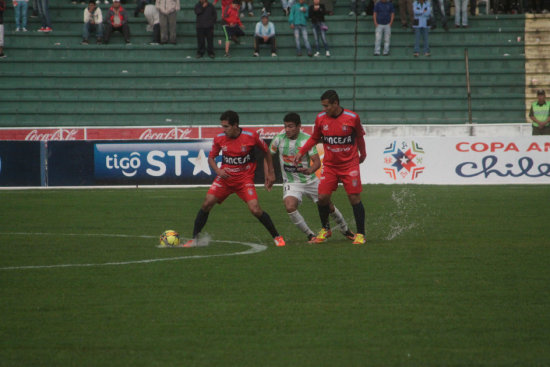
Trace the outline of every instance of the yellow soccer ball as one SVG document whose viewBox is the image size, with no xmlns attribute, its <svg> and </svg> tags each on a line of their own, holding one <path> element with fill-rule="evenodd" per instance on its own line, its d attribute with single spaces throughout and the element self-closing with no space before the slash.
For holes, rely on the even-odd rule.
<svg viewBox="0 0 550 367">
<path fill-rule="evenodd" d="M 174 247 L 179 245 L 180 243 L 179 233 L 177 231 L 171 230 L 166 230 L 161 234 L 160 239 L 160 246 L 163 247 Z"/>
</svg>

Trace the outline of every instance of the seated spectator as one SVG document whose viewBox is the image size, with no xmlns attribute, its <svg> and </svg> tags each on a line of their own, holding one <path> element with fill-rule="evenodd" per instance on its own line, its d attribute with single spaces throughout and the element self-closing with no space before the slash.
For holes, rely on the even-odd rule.
<svg viewBox="0 0 550 367">
<path fill-rule="evenodd" d="M 242 28 L 244 28 L 239 15 L 239 11 L 241 4 L 240 0 L 235 0 L 230 6 L 226 7 L 224 12 L 222 15 L 223 24 L 223 28 L 225 36 L 225 57 L 229 57 L 231 56 L 229 52 L 231 40 L 237 44 L 240 44 L 239 37 L 244 36 L 245 34 Z"/>
<path fill-rule="evenodd" d="M 294 4 L 295 2 L 295 0 L 281 0 L 281 3 L 285 16 L 289 16 L 290 12 L 290 10 Z"/>
<path fill-rule="evenodd" d="M 90 0 L 87 8 L 84 9 L 84 14 L 83 19 L 84 21 L 82 38 L 83 38 L 82 44 L 87 45 L 90 34 L 95 32 L 98 44 L 102 43 L 103 33 L 103 19 L 101 10 L 96 4 L 94 0 Z"/>
<path fill-rule="evenodd" d="M 214 5 L 208 2 L 208 0 L 199 0 L 194 9 L 196 16 L 197 51 L 197 58 L 203 57 L 205 50 L 205 42 L 206 44 L 206 50 L 210 59 L 215 57 L 213 45 L 214 28 L 217 18 L 217 13 Z"/>
<path fill-rule="evenodd" d="M 146 4 L 142 11 L 143 11 L 145 18 L 147 21 L 146 32 L 153 32 L 152 40 L 149 45 L 156 45 L 160 44 L 160 39 L 161 35 L 160 28 L 160 19 L 159 12 L 154 4 Z"/>
<path fill-rule="evenodd" d="M 5 0 L 0 0 L 0 58 L 5 58 L 6 56 L 3 51 L 4 41 L 4 31 L 3 14 L 6 6 L 5 5 Z"/>
<path fill-rule="evenodd" d="M 308 56 L 313 56 L 312 50 L 310 44 L 308 40 L 307 28 L 308 8 L 305 3 L 305 0 L 299 0 L 299 2 L 293 5 L 290 11 L 289 20 L 290 28 L 294 30 L 294 34 L 296 46 L 297 56 L 302 56 L 300 41 L 300 36 L 302 36 L 305 46 L 308 52 Z"/>
<path fill-rule="evenodd" d="M 111 35 L 114 31 L 122 32 L 126 44 L 130 44 L 130 31 L 128 23 L 128 18 L 126 10 L 120 5 L 120 0 L 113 0 L 113 4 L 109 10 L 105 21 L 104 38 L 104 43 L 107 44 L 109 43 Z"/>
<path fill-rule="evenodd" d="M 383 55 L 388 56 L 390 52 L 391 28 L 395 15 L 395 10 L 391 1 L 385 0 L 379 0 L 374 7 L 373 18 L 375 29 L 375 43 L 374 56 L 380 56 L 380 53 L 382 36 L 384 36 L 384 44 Z"/>
<path fill-rule="evenodd" d="M 319 36 L 323 43 L 325 50 L 325 54 L 328 58 L 331 56 L 326 36 L 326 32 L 328 28 L 325 22 L 325 14 L 327 14 L 324 4 L 320 4 L 320 0 L 313 0 L 313 4 L 309 8 L 309 17 L 312 23 L 312 29 L 316 47 L 316 51 L 314 55 L 316 57 L 320 56 L 320 51 Z"/>
<path fill-rule="evenodd" d="M 243 17 L 246 10 L 248 7 L 248 16 L 250 17 L 254 16 L 253 7 L 253 1 L 251 0 L 245 0 L 242 2 L 241 11 L 241 17 Z"/>
<path fill-rule="evenodd" d="M 15 16 L 16 32 L 21 32 L 19 31 L 27 32 L 27 22 L 28 16 L 27 18 L 28 10 L 28 0 L 13 0 L 13 3 Z"/>
<path fill-rule="evenodd" d="M 545 91 L 541 89 L 537 91 L 537 101 L 533 102 L 531 105 L 529 116 L 532 121 L 532 135 L 550 135 L 550 103 L 546 101 Z"/>
<path fill-rule="evenodd" d="M 263 7 L 262 10 L 262 14 L 266 13 L 269 17 L 271 14 L 272 4 L 273 0 L 262 0 Z"/>
<path fill-rule="evenodd" d="M 156 6 L 159 11 L 160 31 L 161 36 L 160 39 L 160 43 L 163 44 L 167 43 L 176 44 L 176 33 L 177 13 L 180 9 L 180 0 L 156 0 Z"/>
<path fill-rule="evenodd" d="M 222 0 L 221 2 L 222 18 L 226 7 L 230 6 L 231 5 L 233 1 L 231 0 Z M 216 5 L 218 2 L 218 0 L 214 0 L 213 5 Z"/>
<path fill-rule="evenodd" d="M 254 44 L 254 56 L 257 57 L 259 56 L 259 49 L 261 44 L 269 44 L 271 47 L 271 56 L 273 57 L 277 56 L 276 51 L 276 44 L 275 27 L 273 23 L 269 21 L 268 14 L 263 14 L 261 19 L 256 25 L 255 29 Z"/>
<path fill-rule="evenodd" d="M 428 36 L 429 34 L 430 26 L 428 22 L 432 14 L 431 4 L 425 0 L 415 0 L 413 4 L 414 19 L 413 26 L 415 34 L 414 56 L 417 57 L 419 56 L 420 41 L 420 37 L 424 38 L 423 39 L 423 44 L 424 56 L 431 56 L 430 52 Z"/>
</svg>

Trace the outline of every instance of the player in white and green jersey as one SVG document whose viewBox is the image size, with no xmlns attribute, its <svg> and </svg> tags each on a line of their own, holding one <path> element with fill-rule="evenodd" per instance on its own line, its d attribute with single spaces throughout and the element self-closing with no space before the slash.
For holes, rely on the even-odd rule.
<svg viewBox="0 0 550 367">
<path fill-rule="evenodd" d="M 313 202 L 317 203 L 318 199 L 318 190 L 319 180 L 315 173 L 322 165 L 315 145 L 307 154 L 303 156 L 301 165 L 294 166 L 294 156 L 311 136 L 301 131 L 301 120 L 299 115 L 295 113 L 288 113 L 284 119 L 284 131 L 276 136 L 272 141 L 270 145 L 270 150 L 272 154 L 278 154 L 281 167 L 281 171 L 283 179 L 283 198 L 287 212 L 292 222 L 303 232 L 307 235 L 310 242 L 315 238 L 315 233 L 310 229 L 302 216 L 297 209 L 301 202 L 303 194 L 310 198 Z M 354 234 L 349 229 L 345 220 L 339 210 L 331 203 L 330 206 L 330 216 L 334 219 L 342 233 L 347 237 L 353 239 Z"/>
</svg>

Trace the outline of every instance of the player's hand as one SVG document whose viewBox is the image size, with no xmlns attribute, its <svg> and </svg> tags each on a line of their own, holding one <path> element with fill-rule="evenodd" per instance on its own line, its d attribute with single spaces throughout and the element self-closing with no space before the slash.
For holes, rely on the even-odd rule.
<svg viewBox="0 0 550 367">
<path fill-rule="evenodd" d="M 229 173 L 228 175 L 224 169 L 220 169 L 219 171 L 218 169 L 217 175 L 224 179 L 230 178 L 229 177 Z"/>
<path fill-rule="evenodd" d="M 294 24 L 290 24 L 290 28 L 293 29 L 294 29 Z"/>
<path fill-rule="evenodd" d="M 299 167 L 301 164 L 302 155 L 300 153 L 296 153 L 295 157 L 294 155 L 294 160 L 293 162 L 294 166 Z"/>
<path fill-rule="evenodd" d="M 265 187 L 267 191 L 271 191 L 272 188 L 275 182 L 275 176 L 274 172 L 272 172 L 267 175 L 265 179 Z"/>
<path fill-rule="evenodd" d="M 302 167 L 298 167 L 297 170 L 298 172 L 308 175 L 312 173 L 310 171 L 309 168 Z"/>
</svg>

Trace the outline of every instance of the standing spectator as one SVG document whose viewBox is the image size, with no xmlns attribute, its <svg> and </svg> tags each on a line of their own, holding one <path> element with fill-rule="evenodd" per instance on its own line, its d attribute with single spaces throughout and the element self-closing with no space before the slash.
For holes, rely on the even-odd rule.
<svg viewBox="0 0 550 367">
<path fill-rule="evenodd" d="M 322 225 L 322 229 L 311 242 L 316 243 L 324 243 L 332 234 L 329 224 L 331 197 L 332 193 L 337 190 L 340 181 L 343 185 L 352 208 L 357 228 L 357 234 L 353 237 L 347 237 L 353 240 L 353 244 L 365 244 L 365 210 L 361 200 L 362 187 L 359 166 L 366 158 L 365 142 L 364 137 L 365 133 L 360 121 L 358 114 L 353 111 L 342 108 L 339 103 L 339 97 L 335 90 L 326 90 L 321 97 L 321 103 L 323 107 L 323 111 L 317 115 L 314 126 L 312 135 L 294 156 L 294 164 L 297 168 L 301 164 L 303 156 L 319 142 L 323 142 L 324 152 L 323 167 L 318 188 L 318 198 L 317 205 Z"/>
<path fill-rule="evenodd" d="M 28 4 L 28 0 L 14 0 L 13 3 L 15 16 L 16 32 L 22 31 L 27 33 L 27 24 Z"/>
<path fill-rule="evenodd" d="M 111 34 L 115 31 L 121 32 L 125 40 L 126 44 L 130 44 L 130 31 L 128 23 L 128 18 L 126 10 L 120 5 L 120 0 L 113 0 L 112 5 L 108 12 L 107 17 L 105 21 L 104 38 L 104 43 L 108 44 L 110 40 Z"/>
<path fill-rule="evenodd" d="M 37 0 L 37 2 L 38 12 L 41 19 L 41 28 L 37 31 L 40 32 L 48 33 L 52 31 L 51 25 L 51 21 L 49 13 L 49 0 Z"/>
<path fill-rule="evenodd" d="M 273 0 L 262 0 L 263 7 L 262 10 L 262 14 L 264 13 L 268 15 L 269 17 L 271 14 L 272 4 Z"/>
<path fill-rule="evenodd" d="M 379 56 L 380 52 L 382 36 L 384 36 L 384 44 L 383 55 L 388 56 L 390 52 L 391 28 L 395 15 L 395 10 L 392 2 L 385 0 L 379 0 L 374 7 L 373 18 L 375 29 L 375 43 L 374 56 Z"/>
<path fill-rule="evenodd" d="M 413 2 L 413 0 L 399 0 L 398 4 L 399 8 L 399 14 L 402 26 L 405 29 L 413 25 L 414 21 Z"/>
<path fill-rule="evenodd" d="M 244 14 L 247 8 L 248 8 L 248 16 L 250 17 L 254 16 L 253 7 L 253 1 L 251 0 L 245 0 L 242 2 L 241 11 L 241 16 L 244 16 Z"/>
<path fill-rule="evenodd" d="M 94 0 L 89 0 L 88 7 L 84 9 L 84 14 L 83 19 L 84 23 L 83 28 L 83 39 L 82 44 L 87 45 L 90 34 L 94 32 L 96 33 L 97 42 L 99 45 L 102 41 L 103 35 L 103 19 L 101 10 L 96 4 Z"/>
<path fill-rule="evenodd" d="M 176 31 L 177 13 L 180 9 L 180 0 L 156 0 L 156 6 L 159 11 L 159 15 L 161 38 L 161 44 L 164 44 L 168 42 L 172 44 L 176 44 Z"/>
<path fill-rule="evenodd" d="M 312 51 L 311 46 L 308 40 L 307 28 L 308 8 L 305 3 L 305 0 L 299 0 L 299 3 L 295 3 L 291 8 L 289 18 L 290 28 L 294 30 L 294 34 L 296 46 L 297 56 L 302 56 L 300 41 L 300 34 L 302 37 L 306 48 L 310 57 L 313 55 Z"/>
<path fill-rule="evenodd" d="M 316 49 L 314 56 L 318 57 L 320 54 L 319 35 L 323 43 L 325 49 L 325 53 L 327 57 L 331 56 L 326 36 L 326 32 L 328 29 L 325 22 L 325 14 L 327 14 L 324 4 L 320 4 L 320 0 L 313 0 L 313 4 L 309 8 L 309 17 L 312 23 L 312 28 Z"/>
<path fill-rule="evenodd" d="M 436 21 L 435 12 L 439 13 L 441 21 L 442 26 L 446 32 L 449 28 L 447 23 L 447 19 L 445 5 L 446 0 L 432 0 L 433 8 L 433 22 L 431 26 L 431 30 L 436 28 Z M 470 0 L 465 0 L 468 1 Z"/>
<path fill-rule="evenodd" d="M 150 4 L 145 0 L 141 0 L 135 10 L 133 14 L 137 17 L 142 12 L 147 22 L 146 31 L 153 33 L 152 39 L 149 45 L 158 45 L 160 42 L 160 27 L 159 12 L 154 4 Z"/>
<path fill-rule="evenodd" d="M 462 27 L 467 29 L 468 25 L 468 14 L 467 10 L 468 6 L 468 1 L 470 0 L 454 0 L 455 8 L 455 28 L 459 28 L 461 24 L 461 19 L 462 21 Z"/>
<path fill-rule="evenodd" d="M 161 40 L 160 31 L 160 14 L 158 10 L 154 4 L 146 4 L 143 11 L 145 17 L 147 21 L 146 31 L 153 33 L 151 45 L 156 45 L 160 44 L 160 38 Z"/>
<path fill-rule="evenodd" d="M 470 10 L 470 16 L 476 16 L 477 1 L 475 0 L 469 0 Z M 486 6 L 490 8 L 490 0 L 487 1 Z"/>
<path fill-rule="evenodd" d="M 269 44 L 271 47 L 271 53 L 272 57 L 276 57 L 276 45 L 275 28 L 274 23 L 270 22 L 267 14 L 263 14 L 260 21 L 256 24 L 255 28 L 254 43 L 254 56 L 257 57 L 259 56 L 259 49 L 261 44 Z"/>
<path fill-rule="evenodd" d="M 363 16 L 366 16 L 366 0 L 359 0 L 360 3 L 359 8 L 357 8 L 357 2 L 358 0 L 351 0 L 350 5 L 350 12 L 347 14 L 350 16 L 354 16 L 357 14 L 359 14 Z"/>
<path fill-rule="evenodd" d="M 3 53 L 4 39 L 4 30 L 3 15 L 5 8 L 5 0 L 0 0 L 0 58 L 4 58 L 7 56 Z"/>
<path fill-rule="evenodd" d="M 197 58 L 203 57 L 205 50 L 205 42 L 207 45 L 206 50 L 210 59 L 215 57 L 213 45 L 214 28 L 217 18 L 217 13 L 214 5 L 208 2 L 208 0 L 199 0 L 194 9 L 196 16 L 197 51 Z"/>
<path fill-rule="evenodd" d="M 545 91 L 541 89 L 537 91 L 537 101 L 532 103 L 530 111 L 529 116 L 532 121 L 532 135 L 550 135 L 550 103 L 546 101 L 545 97 Z"/>
<path fill-rule="evenodd" d="M 414 56 L 417 57 L 419 56 L 420 41 L 421 36 L 423 39 L 423 44 L 424 56 L 430 56 L 429 39 L 428 39 L 430 27 L 429 22 L 432 12 L 430 3 L 425 0 L 415 0 L 413 4 L 414 18 L 413 29 L 414 27 L 415 35 Z"/>
<path fill-rule="evenodd" d="M 235 0 L 230 6 L 226 7 L 224 12 L 222 15 L 223 23 L 223 28 L 225 36 L 225 57 L 229 57 L 231 56 L 229 52 L 230 48 L 230 42 L 232 41 L 239 45 L 239 37 L 244 36 L 244 32 L 242 29 L 244 27 L 240 19 L 239 13 L 239 9 L 241 5 L 240 0 Z"/>
<path fill-rule="evenodd" d="M 291 8 L 295 4 L 295 0 L 281 0 L 281 4 L 286 17 L 289 16 Z"/>
</svg>

